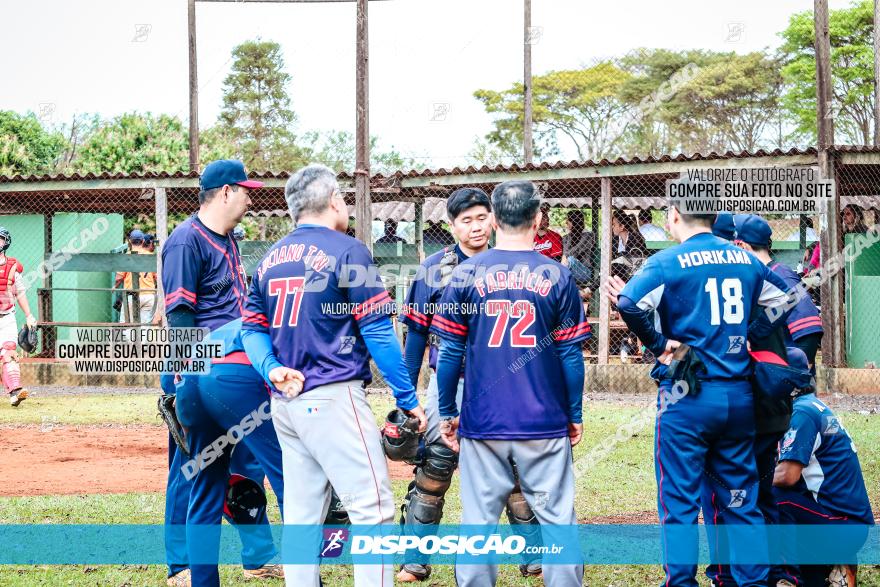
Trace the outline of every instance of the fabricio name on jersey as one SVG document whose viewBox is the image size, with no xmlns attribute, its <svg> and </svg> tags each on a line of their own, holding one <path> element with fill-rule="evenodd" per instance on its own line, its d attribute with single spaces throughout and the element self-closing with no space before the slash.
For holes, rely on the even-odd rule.
<svg viewBox="0 0 880 587">
<path fill-rule="evenodd" d="M 752 264 L 750 256 L 745 251 L 723 250 L 712 250 L 708 251 L 695 251 L 676 255 L 682 269 L 701 265 L 720 264 Z"/>
</svg>

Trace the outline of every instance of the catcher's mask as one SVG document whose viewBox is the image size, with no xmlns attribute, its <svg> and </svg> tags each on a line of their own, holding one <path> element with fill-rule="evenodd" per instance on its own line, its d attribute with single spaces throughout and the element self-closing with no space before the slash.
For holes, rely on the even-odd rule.
<svg viewBox="0 0 880 587">
<path fill-rule="evenodd" d="M 18 345 L 28 354 L 33 353 L 37 347 L 37 329 L 24 324 L 18 334 Z"/>
<path fill-rule="evenodd" d="M 0 227 L 0 238 L 2 238 L 4 242 L 0 247 L 0 253 L 5 252 L 10 246 L 12 241 L 12 237 L 10 231 L 4 227 Z"/>
<path fill-rule="evenodd" d="M 262 487 L 253 480 L 238 474 L 232 474 L 229 479 L 224 505 L 224 514 L 230 518 L 235 524 L 256 524 L 263 514 L 267 505 L 266 495 Z"/>
<path fill-rule="evenodd" d="M 394 461 L 413 461 L 418 456 L 419 444 L 418 420 L 407 415 L 399 409 L 394 409 L 387 416 L 382 435 L 383 439 L 383 447 L 388 458 Z"/>
</svg>

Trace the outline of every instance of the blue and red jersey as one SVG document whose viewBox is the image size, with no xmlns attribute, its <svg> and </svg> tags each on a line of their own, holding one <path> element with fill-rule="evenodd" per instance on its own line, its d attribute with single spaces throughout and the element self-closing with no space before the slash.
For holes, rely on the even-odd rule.
<svg viewBox="0 0 880 587">
<path fill-rule="evenodd" d="M 162 278 L 166 313 L 184 305 L 195 313 L 195 327 L 209 328 L 212 332 L 221 329 L 222 336 L 211 336 L 225 343 L 225 354 L 244 350 L 240 342 L 235 322 L 241 320 L 247 291 L 246 275 L 237 244 L 231 234 L 221 235 L 211 230 L 194 214 L 175 228 L 162 248 Z"/>
<path fill-rule="evenodd" d="M 842 423 L 829 407 L 814 394 L 808 394 L 795 399 L 790 426 L 780 445 L 779 461 L 794 461 L 804 466 L 801 477 L 795 486 L 795 490 L 812 496 L 817 503 L 847 519 L 873 525 L 874 519 L 855 445 Z"/>
<path fill-rule="evenodd" d="M 406 297 L 405 303 L 400 310 L 399 322 L 407 325 L 411 330 L 427 334 L 430 329 L 433 318 L 434 310 L 439 303 L 443 292 L 440 263 L 444 256 L 451 250 L 457 255 L 459 265 L 468 258 L 456 244 L 453 248 L 446 247 L 428 257 L 420 266 Z M 436 370 L 437 352 L 436 345 L 432 345 L 429 354 L 429 367 Z"/>
<path fill-rule="evenodd" d="M 798 296 L 797 302 L 786 319 L 786 337 L 787 346 L 790 346 L 790 341 L 799 339 L 810 334 L 823 333 L 822 323 L 818 309 L 802 285 L 801 278 L 789 267 L 781 263 L 774 261 L 769 265 L 770 269 L 784 280 L 789 288 L 799 288 L 796 292 Z"/>
<path fill-rule="evenodd" d="M 301 371 L 305 377 L 304 392 L 322 385 L 351 380 L 371 381 L 370 356 L 359 329 L 379 319 L 390 316 L 394 310 L 393 301 L 383 285 L 378 270 L 366 246 L 356 239 L 323 226 L 307 225 L 300 227 L 272 246 L 257 266 L 244 309 L 243 329 L 268 333 L 272 342 L 272 350 L 281 364 Z"/>
<path fill-rule="evenodd" d="M 586 320 L 577 288 L 569 270 L 535 251 L 515 251 L 492 249 L 465 260 L 455 269 L 440 301 L 440 308 L 431 321 L 431 331 L 442 337 L 465 343 L 465 373 L 460 425 L 460 436 L 473 439 L 519 439 L 564 437 L 568 434 L 569 407 L 562 362 L 556 347 L 580 343 L 590 336 L 590 327 Z"/>
</svg>

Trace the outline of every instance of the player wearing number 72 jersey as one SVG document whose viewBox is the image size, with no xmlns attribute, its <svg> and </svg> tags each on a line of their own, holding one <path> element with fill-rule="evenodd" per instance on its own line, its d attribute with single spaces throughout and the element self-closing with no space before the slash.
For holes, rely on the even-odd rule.
<svg viewBox="0 0 880 587">
<path fill-rule="evenodd" d="M 716 215 L 683 215 L 671 205 L 667 223 L 674 238 L 682 244 L 654 254 L 621 291 L 617 300 L 623 320 L 658 358 L 681 342 L 689 345 L 706 367 L 695 374 L 700 387 L 679 394 L 662 361 L 652 373 L 660 384 L 655 436 L 655 469 L 658 486 L 658 508 L 662 529 L 668 586 L 696 586 L 696 527 L 700 506 L 700 490 L 705 475 L 729 492 L 718 506 L 727 522 L 749 532 L 747 539 L 730 539 L 733 576 L 740 587 L 766 585 L 767 568 L 754 565 L 736 564 L 744 552 L 761 552 L 762 532 L 745 528 L 764 524 L 757 506 L 758 480 L 753 444 L 755 427 L 752 389 L 748 377 L 751 371 L 747 338 L 762 339 L 784 322 L 787 284 L 753 255 L 710 233 Z M 687 562 L 670 566 L 671 557 Z"/>
</svg>

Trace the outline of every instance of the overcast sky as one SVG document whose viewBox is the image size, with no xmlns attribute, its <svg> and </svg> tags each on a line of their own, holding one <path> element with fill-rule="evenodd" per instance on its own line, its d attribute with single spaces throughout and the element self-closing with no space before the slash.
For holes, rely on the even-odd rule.
<svg viewBox="0 0 880 587">
<path fill-rule="evenodd" d="M 170 113 L 188 120 L 187 17 L 185 0 L 0 0 L 5 25 L 0 41 L 4 77 L 0 83 L 0 109 L 41 112 L 55 122 L 67 121 L 75 113 L 96 112 L 106 117 L 133 110 Z M 472 94 L 478 88 L 503 89 L 522 76 L 522 2 L 518 0 L 389 0 L 370 3 L 370 131 L 385 145 L 436 167 L 460 162 L 478 137 L 490 130 L 490 120 Z M 533 0 L 533 26 L 540 28 L 533 50 L 533 73 L 588 65 L 601 58 L 618 55 L 638 47 L 695 48 L 744 52 L 779 46 L 779 35 L 792 13 L 813 8 L 811 0 L 743 0 L 724 2 L 700 0 L 599 2 L 582 0 Z M 197 7 L 200 102 L 200 123 L 203 128 L 214 122 L 220 110 L 222 82 L 229 70 L 231 49 L 240 42 L 258 37 L 280 42 L 292 81 L 289 88 L 292 106 L 299 118 L 298 130 L 354 129 L 355 4 L 282 4 L 200 3 Z M 830 0 L 831 9 L 850 5 L 850 1 Z"/>
</svg>

